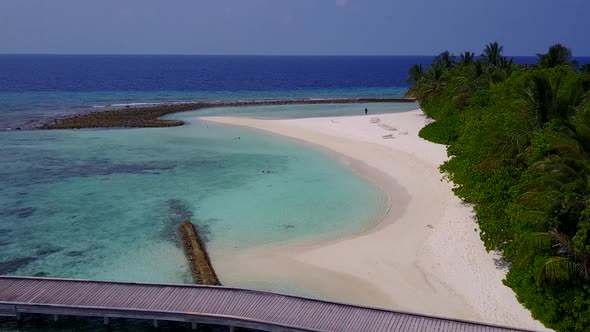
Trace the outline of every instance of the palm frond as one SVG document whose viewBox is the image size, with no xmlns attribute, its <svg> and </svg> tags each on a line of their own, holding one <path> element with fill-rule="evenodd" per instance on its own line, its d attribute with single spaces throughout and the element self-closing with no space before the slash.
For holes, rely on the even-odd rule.
<svg viewBox="0 0 590 332">
<path fill-rule="evenodd" d="M 573 261 L 567 258 L 563 257 L 551 257 L 547 259 L 539 270 L 537 277 L 537 283 L 540 284 L 544 281 L 557 282 L 561 282 L 568 281 L 572 279 L 579 274 L 579 270 L 577 264 Z"/>
<path fill-rule="evenodd" d="M 526 248 L 543 249 L 550 249 L 553 241 L 551 237 L 545 232 L 535 232 L 530 234 L 524 239 L 523 244 Z"/>
</svg>

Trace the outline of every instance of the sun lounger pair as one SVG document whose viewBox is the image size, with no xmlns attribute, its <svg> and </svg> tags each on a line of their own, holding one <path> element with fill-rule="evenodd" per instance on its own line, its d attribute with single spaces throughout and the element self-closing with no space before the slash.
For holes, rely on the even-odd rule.
<svg viewBox="0 0 590 332">
<path fill-rule="evenodd" d="M 379 124 L 379 128 L 380 127 L 383 129 L 390 131 L 397 131 L 397 128 L 391 126 L 386 124 Z"/>
</svg>

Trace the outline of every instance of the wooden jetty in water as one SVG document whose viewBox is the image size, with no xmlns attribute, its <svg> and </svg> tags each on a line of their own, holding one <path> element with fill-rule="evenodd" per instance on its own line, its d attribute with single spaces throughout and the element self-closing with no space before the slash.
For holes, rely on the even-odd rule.
<svg viewBox="0 0 590 332">
<path fill-rule="evenodd" d="M 199 323 L 229 326 L 229 330 L 239 327 L 268 331 L 337 331 L 341 332 L 356 331 L 422 331 L 473 331 L 490 332 L 525 331 L 518 329 L 388 310 L 379 309 L 246 289 L 200 285 L 176 285 L 47 278 L 0 276 L 0 315 L 10 315 L 18 318 L 21 314 L 28 313 L 53 315 L 56 321 L 60 315 L 102 317 L 108 323 L 110 318 L 152 319 L 156 328 L 159 321 L 177 321 L 191 323 L 194 329 Z"/>
</svg>

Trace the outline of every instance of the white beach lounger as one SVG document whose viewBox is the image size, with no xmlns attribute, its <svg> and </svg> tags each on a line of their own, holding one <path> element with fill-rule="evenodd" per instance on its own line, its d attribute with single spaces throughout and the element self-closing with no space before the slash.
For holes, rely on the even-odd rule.
<svg viewBox="0 0 590 332">
<path fill-rule="evenodd" d="M 386 124 L 379 124 L 379 128 L 380 127 L 388 131 L 397 131 L 397 128 L 391 126 Z"/>
</svg>

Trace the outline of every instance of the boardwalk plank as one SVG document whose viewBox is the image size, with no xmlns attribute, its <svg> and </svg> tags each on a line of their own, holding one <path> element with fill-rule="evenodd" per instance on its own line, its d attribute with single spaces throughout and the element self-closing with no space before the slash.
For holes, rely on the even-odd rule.
<svg viewBox="0 0 590 332">
<path fill-rule="evenodd" d="M 435 326 L 433 330 L 436 332 L 444 331 L 441 329 L 443 329 L 444 321 L 442 320 L 437 319 L 436 321 L 435 319 L 434 326 Z M 464 329 L 465 327 L 465 332 L 469 331 L 467 330 L 469 329 L 462 324 L 461 324 Z M 456 328 L 455 330 L 457 330 Z"/>
<path fill-rule="evenodd" d="M 52 302 L 56 304 L 62 304 L 67 300 L 68 292 L 67 294 L 68 289 L 68 285 L 61 283 L 57 283 L 53 287 L 49 288 L 45 288 L 45 292 L 42 295 L 41 299 L 36 301 L 48 303 Z M 77 284 L 73 284 L 72 287 L 77 287 Z"/>
<path fill-rule="evenodd" d="M 372 321 L 368 326 L 367 328 L 372 331 L 380 331 L 380 326 L 382 322 L 386 321 L 387 316 L 388 316 L 386 312 L 381 311 L 377 311 Z"/>
<path fill-rule="evenodd" d="M 110 296 L 106 299 L 105 303 L 107 307 L 120 308 L 124 308 L 123 304 L 127 297 L 129 292 L 125 289 L 124 285 L 116 284 L 118 285 L 113 285 L 112 289 L 113 291 Z M 153 300 L 162 297 L 165 293 L 162 291 L 155 293 Z M 142 298 L 140 302 L 144 301 L 150 298 Z M 103 287 L 105 291 L 111 288 L 109 287 Z M 146 308 L 152 309 L 150 305 Z"/>
<path fill-rule="evenodd" d="M 231 315 L 235 313 L 235 309 L 234 309 L 237 304 L 236 301 L 237 294 L 234 292 L 228 292 L 226 297 L 223 302 L 219 303 L 218 313 L 219 312 L 220 312 L 226 315 Z"/>
<path fill-rule="evenodd" d="M 258 300 L 254 300 L 258 302 L 254 309 L 252 315 L 250 316 L 259 320 L 265 320 L 264 314 L 267 307 L 271 306 L 274 302 L 274 297 L 270 296 L 264 296 L 261 299 L 259 298 L 256 299 Z"/>
<path fill-rule="evenodd" d="M 194 306 L 192 310 L 194 312 L 207 312 L 208 305 L 210 301 L 211 298 L 215 297 L 216 292 L 212 289 L 205 288 L 207 289 L 202 289 L 198 292 L 195 292 L 195 296 L 198 296 L 200 300 L 195 302 Z"/>
<path fill-rule="evenodd" d="M 352 310 L 350 315 L 348 316 L 344 322 L 342 330 L 345 331 L 356 331 L 354 326 L 357 319 L 361 312 L 358 310 Z"/>
<path fill-rule="evenodd" d="M 225 310 L 224 309 L 232 299 L 233 297 L 233 293 L 229 290 L 223 290 L 223 291 L 218 294 L 220 295 L 214 294 L 213 295 L 210 301 L 207 305 L 208 305 L 210 311 L 218 313 L 226 314 Z"/>
<path fill-rule="evenodd" d="M 331 305 L 327 305 L 324 310 L 320 312 L 318 317 L 314 320 L 318 329 L 325 329 L 334 330 L 330 327 L 333 325 L 334 321 L 340 312 L 337 306 Z"/>
<path fill-rule="evenodd" d="M 297 315 L 290 318 L 292 319 L 287 320 L 287 324 L 292 325 L 303 327 L 313 327 L 312 321 L 311 317 L 316 314 L 321 305 L 318 301 L 310 301 L 305 303 L 302 309 Z"/>
<path fill-rule="evenodd" d="M 365 314 L 365 322 L 363 325 L 365 328 L 365 330 L 369 330 L 369 329 L 373 331 L 375 330 L 375 325 L 377 325 L 379 320 L 383 319 L 382 318 L 381 312 L 377 310 L 368 310 Z"/>
<path fill-rule="evenodd" d="M 145 307 L 146 309 L 148 308 L 151 310 L 157 310 L 157 308 L 161 302 L 163 300 L 168 297 L 172 289 L 168 287 L 161 287 L 159 291 L 153 297 L 149 298 L 142 298 L 138 303 Z"/>
<path fill-rule="evenodd" d="M 291 303 L 289 307 L 285 310 L 276 318 L 280 320 L 280 321 L 284 323 L 288 322 L 291 317 L 300 317 L 300 315 L 304 306 L 304 305 L 303 301 L 295 300 L 290 302 Z"/>
<path fill-rule="evenodd" d="M 446 330 L 454 327 L 447 322 L 449 321 L 442 320 L 439 329 L 442 331 L 448 331 Z M 472 330 L 470 326 L 469 329 L 469 331 L 473 331 L 475 332 L 475 330 Z"/>
<path fill-rule="evenodd" d="M 99 286 L 101 285 L 97 285 L 98 287 L 93 291 L 95 292 L 94 297 L 90 296 L 89 297 L 89 301 L 85 302 L 85 306 L 92 306 L 97 304 L 98 303 L 102 304 L 104 306 L 108 297 L 112 295 L 115 291 L 114 287 L 110 287 L 109 289 L 104 289 L 106 288 Z"/>
<path fill-rule="evenodd" d="M 60 285 L 60 291 L 63 295 L 63 297 L 60 302 L 64 303 L 71 304 L 75 303 L 78 298 L 82 296 L 82 294 L 87 293 L 89 288 L 92 284 L 85 285 L 79 283 L 75 284 L 75 287 L 69 288 L 67 284 Z"/>
<path fill-rule="evenodd" d="M 320 302 L 314 302 L 312 307 L 309 308 L 305 314 L 305 316 L 298 317 L 294 317 L 294 319 L 299 320 L 300 322 L 304 322 L 307 324 L 304 326 L 313 326 L 316 324 L 310 324 L 316 321 L 315 318 L 320 315 L 321 311 L 325 308 L 324 307 Z"/>
<path fill-rule="evenodd" d="M 271 321 L 276 312 L 282 308 L 284 304 L 284 300 L 282 296 L 277 296 L 279 297 L 270 297 L 270 301 L 263 307 L 257 312 L 257 314 L 262 320 L 267 321 Z"/>
<path fill-rule="evenodd" d="M 395 326 L 395 327 L 392 331 L 398 332 L 405 331 L 405 326 L 407 323 L 411 318 L 411 316 L 401 315 L 398 317 L 398 321 Z"/>
<path fill-rule="evenodd" d="M 323 322 L 319 322 L 318 328 L 333 331 L 338 331 L 342 330 L 345 322 L 346 317 L 350 316 L 351 311 L 349 307 L 340 307 L 337 313 L 329 320 Z"/>
<path fill-rule="evenodd" d="M 396 326 L 399 322 L 399 317 L 400 315 L 392 313 L 391 315 L 389 324 L 388 324 L 384 327 L 383 331 L 396 331 Z"/>
<path fill-rule="evenodd" d="M 235 302 L 235 306 L 232 310 L 232 315 L 239 315 L 242 313 L 247 316 L 253 316 L 257 314 L 257 308 L 266 300 L 266 296 L 258 296 L 254 298 L 246 294 L 241 294 L 239 302 Z"/>
<path fill-rule="evenodd" d="M 159 300 L 158 302 L 154 303 L 153 310 L 160 311 L 164 310 L 167 311 L 176 311 L 178 310 L 174 307 L 167 306 L 167 304 L 169 304 L 173 305 L 173 302 L 168 302 L 172 299 L 173 299 L 177 290 L 176 288 L 170 288 L 166 291 L 166 295 Z"/>
<path fill-rule="evenodd" d="M 249 308 L 252 303 L 257 301 L 257 297 L 250 297 L 245 294 L 236 292 L 234 295 L 233 301 L 229 302 L 227 306 L 223 309 L 228 315 L 235 316 L 248 315 Z"/>
<path fill-rule="evenodd" d="M 138 308 L 138 303 L 141 302 L 141 299 L 146 298 L 146 290 L 148 290 L 144 287 L 139 286 L 135 287 L 134 287 L 129 291 L 125 293 L 126 299 L 121 305 L 124 307 Z"/>
<path fill-rule="evenodd" d="M 354 310 L 356 311 L 355 318 L 352 323 L 351 326 L 351 330 L 354 331 L 366 331 L 365 327 L 366 323 L 366 314 L 365 310 L 361 309 L 362 310 Z"/>
<path fill-rule="evenodd" d="M 289 298 L 281 297 L 276 299 L 273 303 L 272 307 L 265 311 L 265 320 L 270 321 L 275 321 L 279 320 L 281 316 L 284 312 L 289 310 L 293 303 Z"/>
<path fill-rule="evenodd" d="M 40 278 L 0 277 L 0 306 L 11 312 L 15 309 L 24 312 L 67 315 L 100 316 L 205 322 L 215 324 L 222 324 L 272 331 L 281 330 L 280 326 L 291 327 L 291 331 L 379 331 L 406 332 L 425 331 L 429 332 L 442 331 L 490 332 L 521 331 L 504 328 L 396 312 L 322 301 L 292 296 L 233 288 L 190 285 L 167 285 Z"/>
<path fill-rule="evenodd" d="M 107 295 L 102 299 L 101 303 L 102 303 L 104 307 L 119 308 L 116 304 L 116 300 L 121 297 L 121 286 L 116 284 L 109 287 L 104 287 L 102 284 L 99 291 Z"/>
<path fill-rule="evenodd" d="M 435 322 L 433 320 L 429 319 L 425 319 L 423 323 L 423 327 L 425 331 L 431 332 L 433 331 Z"/>
<path fill-rule="evenodd" d="M 98 294 L 99 287 L 97 284 L 93 283 L 86 288 L 86 292 L 79 294 L 79 295 L 72 303 L 73 305 L 78 306 L 84 306 L 93 304 L 96 298 L 97 292 Z M 32 301 L 36 300 L 33 297 Z"/>
<path fill-rule="evenodd" d="M 40 294 L 45 290 L 45 286 L 41 283 L 37 283 L 33 284 L 29 285 L 31 286 L 23 287 L 20 291 L 21 295 L 16 297 L 15 298 L 14 302 L 29 302 Z"/>
<path fill-rule="evenodd" d="M 0 288 L 0 296 L 7 301 L 14 301 L 14 300 L 19 294 L 18 282 L 16 282 L 12 280 L 6 280 L 6 284 L 3 284 L 3 288 Z M 19 282 L 23 283 L 23 280 Z"/>
<path fill-rule="evenodd" d="M 379 322 L 379 327 L 378 325 L 377 331 L 388 331 L 389 326 L 390 326 L 392 321 L 394 320 L 394 316 L 389 313 L 386 312 L 383 319 Z"/>
<path fill-rule="evenodd" d="M 272 303 L 274 303 L 274 298 L 269 296 L 264 296 L 262 297 L 256 297 L 253 301 L 252 305 L 247 308 L 251 312 L 249 316 L 259 320 L 264 320 L 264 313 L 267 307 L 272 306 Z"/>
</svg>

